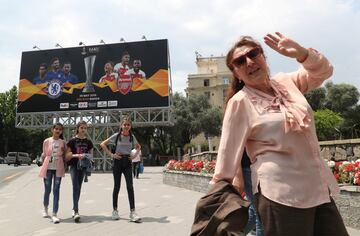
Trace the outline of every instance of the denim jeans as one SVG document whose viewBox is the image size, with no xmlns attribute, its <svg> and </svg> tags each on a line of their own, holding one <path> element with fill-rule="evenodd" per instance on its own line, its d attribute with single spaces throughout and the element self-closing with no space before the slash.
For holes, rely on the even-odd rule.
<svg viewBox="0 0 360 236">
<path fill-rule="evenodd" d="M 134 177 L 138 178 L 139 177 L 140 167 L 140 163 L 142 162 L 132 162 L 133 174 Z"/>
<path fill-rule="evenodd" d="M 53 214 L 57 214 L 59 206 L 59 196 L 61 181 L 61 177 L 56 177 L 56 170 L 47 170 L 46 177 L 45 179 L 44 177 L 44 188 L 45 186 L 44 198 L 43 203 L 45 207 L 48 207 L 49 203 L 49 198 L 51 190 L 52 182 L 53 179 Z"/>
<path fill-rule="evenodd" d="M 85 173 L 83 170 L 79 170 L 78 171 L 77 166 L 70 166 L 70 173 L 72 182 L 73 190 L 73 210 L 77 213 L 79 209 L 78 205 L 80 197 L 81 187 L 84 179 Z"/>
<path fill-rule="evenodd" d="M 132 164 L 124 168 L 121 164 L 121 160 L 114 160 L 113 169 L 114 186 L 113 193 L 113 209 L 117 211 L 118 205 L 118 195 L 120 190 L 121 182 L 121 174 L 124 174 L 125 179 L 127 188 L 128 198 L 130 207 L 130 211 L 131 210 L 135 209 L 134 190 L 133 185 L 132 168 Z M 128 157 L 124 157 L 122 158 L 126 158 Z"/>
<path fill-rule="evenodd" d="M 251 171 L 250 167 L 243 167 L 243 173 L 245 189 L 245 192 L 247 200 L 251 202 L 251 204 L 249 208 L 249 217 L 247 225 L 246 225 L 244 230 L 245 234 L 248 234 L 254 227 L 255 224 L 256 226 L 256 235 L 259 236 L 263 236 L 264 234 L 264 230 L 260 219 L 257 213 L 254 201 L 254 196 L 252 192 L 252 188 Z"/>
</svg>

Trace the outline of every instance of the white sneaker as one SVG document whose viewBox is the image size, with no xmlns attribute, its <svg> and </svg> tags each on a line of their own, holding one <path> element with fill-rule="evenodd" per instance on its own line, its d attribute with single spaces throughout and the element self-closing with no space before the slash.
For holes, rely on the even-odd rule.
<svg viewBox="0 0 360 236">
<path fill-rule="evenodd" d="M 112 219 L 115 220 L 119 220 L 120 218 L 117 210 L 114 210 L 112 213 Z"/>
<path fill-rule="evenodd" d="M 132 210 L 130 213 L 129 219 L 130 217 L 129 221 L 132 222 L 140 222 L 141 218 L 136 214 L 135 210 Z"/>
<path fill-rule="evenodd" d="M 48 218 L 49 216 L 48 212 L 48 208 L 46 207 L 44 207 L 43 212 L 42 214 L 43 218 Z"/>
<path fill-rule="evenodd" d="M 56 224 L 60 222 L 60 219 L 56 216 L 58 215 L 54 214 L 52 216 L 52 220 L 54 224 Z"/>
<path fill-rule="evenodd" d="M 72 210 L 72 217 L 73 219 L 75 215 L 75 211 L 73 210 Z"/>
<path fill-rule="evenodd" d="M 77 223 L 81 222 L 80 221 L 80 217 L 81 218 L 79 214 L 80 213 L 75 213 L 74 217 L 74 221 Z"/>
</svg>

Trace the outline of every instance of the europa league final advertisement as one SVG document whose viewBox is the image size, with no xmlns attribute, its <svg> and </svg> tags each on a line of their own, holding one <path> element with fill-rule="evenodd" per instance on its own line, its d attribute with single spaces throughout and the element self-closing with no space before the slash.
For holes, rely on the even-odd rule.
<svg viewBox="0 0 360 236">
<path fill-rule="evenodd" d="M 99 110 L 105 110 L 131 108 L 169 107 L 168 43 L 166 39 L 134 42 L 73 47 L 74 48 L 64 48 L 23 52 L 21 63 L 17 113 L 64 111 Z"/>
</svg>

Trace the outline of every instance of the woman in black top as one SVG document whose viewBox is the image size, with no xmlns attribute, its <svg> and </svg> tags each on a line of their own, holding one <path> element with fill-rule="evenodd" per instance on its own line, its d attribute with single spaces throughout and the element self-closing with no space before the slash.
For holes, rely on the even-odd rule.
<svg viewBox="0 0 360 236">
<path fill-rule="evenodd" d="M 67 144 L 68 149 L 67 150 L 66 157 L 67 163 L 70 167 L 70 172 L 72 181 L 73 189 L 73 212 L 72 216 L 75 222 L 79 222 L 80 220 L 79 209 L 78 205 L 82 183 L 84 179 L 85 173 L 84 169 L 78 169 L 78 161 L 82 159 L 87 155 L 93 155 L 93 143 L 86 137 L 87 129 L 87 123 L 84 121 L 80 121 L 76 127 L 76 136 L 69 140 Z"/>
</svg>

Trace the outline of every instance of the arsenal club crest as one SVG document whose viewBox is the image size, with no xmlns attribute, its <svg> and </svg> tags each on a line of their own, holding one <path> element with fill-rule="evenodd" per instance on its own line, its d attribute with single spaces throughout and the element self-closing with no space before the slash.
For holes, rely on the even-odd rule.
<svg viewBox="0 0 360 236">
<path fill-rule="evenodd" d="M 118 80 L 118 88 L 119 92 L 123 94 L 124 95 L 125 95 L 131 91 L 132 85 L 132 80 L 130 76 L 128 76 L 122 75 Z"/>
</svg>

